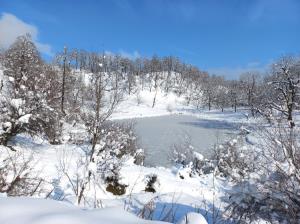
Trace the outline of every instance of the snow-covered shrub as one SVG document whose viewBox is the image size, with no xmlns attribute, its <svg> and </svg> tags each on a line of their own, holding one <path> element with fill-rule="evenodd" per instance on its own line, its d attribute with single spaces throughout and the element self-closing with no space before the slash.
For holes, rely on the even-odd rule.
<svg viewBox="0 0 300 224">
<path fill-rule="evenodd" d="M 139 148 L 137 142 L 137 137 L 134 132 L 134 123 L 126 123 L 106 122 L 101 129 L 100 140 L 99 144 L 96 146 L 101 147 L 97 151 L 99 152 L 99 156 L 103 152 L 108 152 L 112 155 L 117 157 L 119 160 L 123 157 L 129 156 L 133 156 L 135 159 L 135 163 L 139 165 L 143 163 L 142 159 L 137 157 L 143 157 L 142 152 Z"/>
<path fill-rule="evenodd" d="M 156 192 L 155 187 L 156 183 L 157 185 L 158 179 L 156 174 L 150 174 L 145 177 L 146 185 L 145 190 L 146 192 L 150 192 L 154 193 Z"/>
<path fill-rule="evenodd" d="M 6 145 L 8 140 L 13 136 L 21 132 L 25 132 L 34 133 L 38 131 L 41 132 L 45 132 L 45 127 L 50 136 L 51 124 L 56 121 L 54 109 L 51 108 L 48 103 L 48 99 L 50 82 L 44 73 L 45 69 L 45 66 L 34 44 L 28 36 L 20 36 L 16 41 L 4 54 L 3 64 L 4 68 L 3 75 L 3 85 L 0 92 L 0 144 Z"/>
<path fill-rule="evenodd" d="M 240 173 L 248 172 L 247 178 L 236 179 L 236 184 L 232 190 L 228 192 L 228 197 L 226 200 L 228 204 L 227 211 L 231 217 L 243 223 L 248 223 L 258 219 L 268 220 L 272 223 L 300 223 L 300 149 L 298 144 L 299 138 L 299 132 L 298 128 L 281 127 L 268 129 L 261 134 L 264 142 L 260 145 L 260 160 L 253 160 L 247 156 L 248 163 L 257 169 L 250 170 L 241 166 L 236 169 L 236 173 Z"/>
<path fill-rule="evenodd" d="M 30 196 L 37 195 L 41 196 L 41 194 L 46 192 L 43 190 L 44 180 L 38 177 L 38 173 L 33 169 L 34 165 L 32 161 L 32 156 L 26 157 L 23 153 L 11 151 L 8 147 L 0 146 L 0 193 L 6 193 L 7 196 Z"/>
<path fill-rule="evenodd" d="M 115 195 L 124 195 L 126 193 L 126 189 L 127 185 L 121 184 L 117 181 L 119 180 L 112 179 L 114 180 L 110 180 L 106 188 L 106 191 L 110 192 Z"/>
<path fill-rule="evenodd" d="M 76 196 L 78 205 L 82 203 L 82 199 L 86 200 L 86 196 L 102 190 L 99 186 L 106 185 L 106 190 L 117 195 L 121 195 L 125 193 L 127 186 L 120 183 L 120 177 L 119 175 L 122 164 L 129 160 L 136 162 L 143 162 L 143 153 L 137 146 L 136 137 L 133 131 L 133 124 L 121 124 L 110 122 L 105 122 L 100 133 L 99 140 L 95 145 L 94 152 L 90 149 L 86 149 L 85 155 L 78 158 L 76 163 L 77 168 L 75 173 L 67 169 L 68 165 L 66 160 L 62 160 L 60 166 L 60 170 L 68 180 L 73 187 L 73 192 Z M 91 198 L 97 198 L 95 195 Z"/>
<path fill-rule="evenodd" d="M 217 174 L 229 178 L 234 181 L 239 181 L 244 179 L 248 177 L 248 174 L 255 171 L 257 167 L 255 166 L 255 162 L 258 156 L 255 151 L 251 152 L 250 148 L 245 147 L 244 136 L 237 136 L 236 138 L 228 141 L 223 144 L 218 146 L 215 153 L 214 158 L 217 162 Z"/>
<path fill-rule="evenodd" d="M 111 122 L 107 122 L 102 128 L 100 138 L 100 142 L 96 146 L 94 155 L 93 160 L 96 166 L 96 174 L 101 176 L 102 180 L 106 182 L 108 186 L 107 190 L 117 195 L 124 194 L 126 186 L 120 183 L 119 180 L 120 179 L 119 174 L 121 167 L 122 163 L 131 157 L 133 158 L 135 163 L 143 164 L 143 155 L 139 149 L 137 145 L 137 139 L 133 131 L 133 124 L 120 124 Z"/>
<path fill-rule="evenodd" d="M 94 161 L 97 167 L 97 173 L 102 175 L 102 178 L 109 184 L 113 183 L 114 186 L 118 186 L 119 177 L 119 173 L 121 166 L 122 162 L 130 157 L 133 157 L 135 162 L 136 163 L 143 164 L 143 155 L 139 149 L 137 145 L 137 140 L 136 136 L 133 131 L 133 124 L 122 124 L 107 122 L 103 127 L 100 136 L 100 142 L 96 146 L 94 157 Z"/>
<path fill-rule="evenodd" d="M 156 207 L 155 200 L 157 198 L 153 198 L 147 203 L 146 203 L 140 211 L 138 215 L 138 217 L 143 218 L 141 219 L 145 219 L 152 220 L 153 218 Z"/>
<path fill-rule="evenodd" d="M 66 141 L 67 141 L 72 144 L 81 145 L 89 141 L 89 135 L 86 131 L 86 126 L 85 128 L 84 124 L 76 123 L 78 122 L 74 121 L 70 124 L 66 122 L 64 123 L 63 124 L 62 132 L 63 134 L 63 140 Z"/>
<path fill-rule="evenodd" d="M 60 144 L 61 142 L 62 126 L 61 117 L 59 113 L 56 110 L 49 107 L 45 107 L 47 108 L 41 108 L 36 116 L 33 116 L 29 123 L 28 122 L 28 127 L 25 131 L 32 135 L 37 134 L 43 134 L 46 138 L 50 144 L 55 144 L 53 145 Z"/>
<path fill-rule="evenodd" d="M 207 159 L 205 159 L 203 155 L 195 151 L 193 146 L 192 146 L 190 142 L 190 138 L 186 138 L 182 143 L 174 145 L 173 148 L 173 156 L 172 160 L 175 164 L 176 165 L 181 167 L 182 168 L 188 168 L 184 171 L 190 170 L 188 172 L 190 177 L 191 176 L 196 174 L 200 175 L 203 174 L 207 174 L 213 172 L 214 168 L 214 162 Z M 184 175 L 182 175 L 181 178 L 184 178 Z"/>
</svg>

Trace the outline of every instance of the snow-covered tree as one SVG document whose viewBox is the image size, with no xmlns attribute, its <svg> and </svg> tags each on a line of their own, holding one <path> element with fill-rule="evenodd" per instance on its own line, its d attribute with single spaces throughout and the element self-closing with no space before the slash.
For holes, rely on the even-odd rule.
<svg viewBox="0 0 300 224">
<path fill-rule="evenodd" d="M 292 57 L 282 57 L 278 62 L 274 64 L 272 70 L 272 74 L 267 80 L 272 89 L 269 93 L 269 100 L 268 104 L 269 108 L 273 109 L 273 110 L 277 111 L 287 119 L 291 128 L 295 127 L 295 123 L 293 115 L 294 111 L 299 105 L 299 98 L 298 93 L 299 95 L 300 81 L 300 60 Z"/>
<path fill-rule="evenodd" d="M 48 88 L 47 87 L 48 82 L 44 72 L 44 64 L 35 45 L 31 40 L 30 36 L 26 35 L 27 36 L 20 36 L 4 54 L 3 67 L 4 65 L 3 80 L 3 86 L 0 95 L 0 111 L 1 115 L 0 120 L 0 144 L 6 145 L 10 137 L 24 131 L 27 132 L 43 131 L 45 127 L 49 127 L 48 125 L 51 119 L 48 116 L 48 111 L 54 110 L 48 106 L 47 101 Z"/>
</svg>

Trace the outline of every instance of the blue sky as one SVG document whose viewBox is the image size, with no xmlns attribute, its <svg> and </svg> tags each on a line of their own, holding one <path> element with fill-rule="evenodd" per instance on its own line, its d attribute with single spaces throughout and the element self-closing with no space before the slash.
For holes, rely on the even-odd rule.
<svg viewBox="0 0 300 224">
<path fill-rule="evenodd" d="M 0 0 L 0 14 L 4 17 L 13 16 L 24 25 L 34 30 L 34 38 L 45 55 L 59 51 L 66 45 L 71 48 L 81 48 L 89 50 L 101 51 L 103 50 L 130 56 L 149 56 L 156 54 L 160 56 L 173 55 L 180 57 L 183 61 L 196 65 L 200 68 L 229 77 L 234 77 L 240 72 L 253 69 L 263 69 L 275 59 L 285 54 L 300 54 L 300 0 L 194 0 L 84 0 Z M 10 30 L 17 25 L 8 25 Z M 2 39 L 0 29 L 0 45 Z"/>
</svg>

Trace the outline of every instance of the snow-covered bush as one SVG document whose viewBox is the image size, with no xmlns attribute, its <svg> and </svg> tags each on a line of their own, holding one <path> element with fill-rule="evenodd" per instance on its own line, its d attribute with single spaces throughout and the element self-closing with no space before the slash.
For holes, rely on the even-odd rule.
<svg viewBox="0 0 300 224">
<path fill-rule="evenodd" d="M 300 219 L 300 149 L 298 144 L 299 138 L 299 132 L 298 128 L 292 128 L 279 126 L 278 128 L 269 128 L 261 134 L 263 141 L 258 151 L 260 152 L 260 160 L 254 160 L 250 157 L 246 156 L 247 164 L 242 158 L 237 158 L 235 164 L 239 164 L 239 166 L 234 166 L 235 170 L 230 171 L 245 178 L 235 178 L 236 184 L 228 193 L 227 204 L 228 202 L 227 212 L 231 217 L 243 223 L 248 223 L 258 219 L 262 219 L 267 220 L 273 223 L 299 223 Z M 255 167 L 255 169 L 249 169 L 249 167 Z"/>
<path fill-rule="evenodd" d="M 133 131 L 133 124 L 122 124 L 107 122 L 103 127 L 100 137 L 100 142 L 96 146 L 94 157 L 94 161 L 97 167 L 97 171 L 107 183 L 112 184 L 117 187 L 119 186 L 119 172 L 121 168 L 122 162 L 126 160 L 129 157 L 133 157 L 136 164 L 143 164 L 144 155 L 139 149 L 137 145 L 137 138 Z"/>
<path fill-rule="evenodd" d="M 188 169 L 189 176 L 191 176 L 197 174 L 197 175 L 206 174 L 213 172 L 214 168 L 214 162 L 207 159 L 201 154 L 195 151 L 194 147 L 191 145 L 189 136 L 181 143 L 177 144 L 173 146 L 173 156 L 172 160 L 175 164 L 175 165 L 179 166 L 187 171 Z M 184 175 L 180 175 L 181 178 L 184 178 Z"/>
<path fill-rule="evenodd" d="M 95 145 L 94 151 L 87 148 L 85 154 L 78 158 L 76 164 L 76 171 L 75 173 L 68 169 L 68 161 L 62 158 L 59 170 L 64 175 L 70 183 L 77 200 L 78 205 L 82 203 L 82 199 L 87 200 L 86 195 L 96 194 L 92 192 L 102 191 L 100 185 L 107 185 L 106 190 L 117 195 L 121 195 L 125 193 L 127 186 L 120 183 L 120 170 L 123 163 L 129 160 L 136 162 L 134 163 L 142 164 L 144 156 L 141 150 L 137 146 L 136 137 L 133 131 L 133 124 L 121 124 L 110 122 L 105 122 L 101 129 L 99 140 Z M 95 198 L 97 201 L 97 196 L 94 195 L 90 198 Z"/>
<path fill-rule="evenodd" d="M 99 144 L 97 144 L 98 150 L 98 156 L 103 152 L 109 152 L 111 156 L 115 156 L 120 159 L 129 155 L 135 157 L 135 163 L 139 165 L 143 163 L 143 159 L 144 155 L 140 150 L 137 143 L 137 137 L 134 132 L 134 123 L 126 123 L 106 122 L 103 126 L 101 131 Z"/>
<path fill-rule="evenodd" d="M 154 193 L 156 192 L 155 187 L 155 186 L 158 182 L 158 178 L 156 174 L 150 174 L 145 177 L 146 185 L 145 190 L 146 192 L 150 192 Z"/>
<path fill-rule="evenodd" d="M 0 193 L 4 193 L 8 196 L 32 196 L 36 195 L 43 196 L 42 193 L 45 193 L 43 186 L 45 182 L 42 178 L 39 178 L 37 171 L 34 171 L 34 165 L 32 161 L 32 156 L 26 157 L 23 153 L 19 152 L 15 152 L 4 146 L 0 146 Z"/>
<path fill-rule="evenodd" d="M 27 132 L 31 133 L 40 132 L 49 133 L 50 136 L 52 124 L 56 121 L 54 109 L 49 106 L 48 101 L 50 81 L 46 76 L 45 72 L 45 66 L 36 47 L 29 36 L 21 36 L 16 41 L 4 54 L 3 64 L 4 68 L 2 80 L 3 82 L 0 93 L 0 144 L 6 145 L 9 139 L 13 136 L 21 132 Z"/>
<path fill-rule="evenodd" d="M 234 181 L 239 181 L 247 178 L 248 174 L 256 171 L 255 160 L 256 162 L 258 156 L 255 151 L 251 151 L 251 149 L 245 146 L 245 141 L 244 136 L 237 136 L 237 137 L 224 143 L 224 144 L 218 146 L 215 153 L 214 158 L 217 162 L 217 174 L 229 178 Z"/>
</svg>

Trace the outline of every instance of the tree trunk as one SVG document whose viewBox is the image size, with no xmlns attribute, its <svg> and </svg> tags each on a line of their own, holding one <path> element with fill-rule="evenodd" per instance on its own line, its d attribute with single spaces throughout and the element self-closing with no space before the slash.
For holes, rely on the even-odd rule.
<svg viewBox="0 0 300 224">
<path fill-rule="evenodd" d="M 234 112 L 237 112 L 237 101 L 235 97 L 234 108 Z"/>
<path fill-rule="evenodd" d="M 65 114 L 64 108 L 65 92 L 65 87 L 66 71 L 66 62 L 67 56 L 66 57 L 67 49 L 65 46 L 64 51 L 63 67 L 63 75 L 62 86 L 61 101 L 61 111 L 64 116 Z"/>
<path fill-rule="evenodd" d="M 156 102 L 157 90 L 156 88 L 155 95 L 153 101 L 152 108 L 154 108 Z"/>
</svg>

